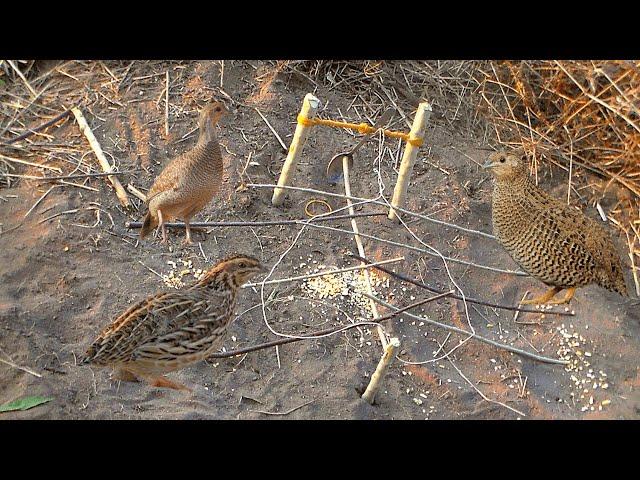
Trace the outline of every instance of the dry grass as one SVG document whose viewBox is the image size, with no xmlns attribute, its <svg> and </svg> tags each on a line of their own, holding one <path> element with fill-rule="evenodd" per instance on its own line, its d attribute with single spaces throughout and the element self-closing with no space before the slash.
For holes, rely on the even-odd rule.
<svg viewBox="0 0 640 480">
<path fill-rule="evenodd" d="M 506 146 L 523 148 L 535 165 L 541 160 L 557 165 L 568 172 L 569 183 L 585 185 L 591 203 L 597 205 L 607 194 L 614 199 L 606 215 L 623 233 L 629 250 L 628 254 L 636 286 L 636 293 L 640 294 L 637 267 L 640 255 L 640 62 L 622 61 L 506 61 L 491 63 L 481 70 L 481 85 L 478 93 L 482 99 L 481 110 L 493 125 L 497 142 Z"/>
<path fill-rule="evenodd" d="M 316 85 L 322 85 L 354 97 L 351 106 L 359 118 L 370 120 L 391 105 L 397 109 L 404 124 L 409 128 L 413 117 L 412 113 L 421 101 L 428 99 L 434 108 L 433 121 L 455 127 L 470 129 L 485 128 L 476 112 L 477 100 L 471 95 L 480 85 L 475 75 L 479 68 L 488 63 L 483 61 L 395 61 L 391 62 L 373 61 L 294 61 L 282 62 L 282 71 L 300 75 Z"/>
<path fill-rule="evenodd" d="M 96 173 L 98 169 L 95 161 L 86 155 L 86 146 L 79 131 L 71 128 L 63 136 L 55 132 L 70 121 L 68 117 L 34 134 L 25 140 L 11 144 L 6 143 L 19 135 L 43 124 L 71 107 L 77 106 L 102 121 L 117 118 L 133 104 L 141 108 L 157 110 L 164 117 L 167 109 L 172 122 L 188 115 L 212 96 L 210 89 L 196 89 L 184 88 L 188 75 L 184 72 L 188 68 L 183 62 L 165 61 L 72 61 L 61 62 L 35 61 L 13 61 L 28 82 L 23 81 L 7 61 L 0 61 L 0 143 L 0 154 L 44 165 L 53 165 L 70 169 L 69 173 Z M 166 71 L 170 71 L 174 100 L 165 106 Z M 0 173 L 15 173 L 15 166 L 0 156 Z M 0 175 L 0 188 L 11 185 L 12 180 Z M 175 101 L 175 94 L 180 94 L 180 102 Z"/>
</svg>

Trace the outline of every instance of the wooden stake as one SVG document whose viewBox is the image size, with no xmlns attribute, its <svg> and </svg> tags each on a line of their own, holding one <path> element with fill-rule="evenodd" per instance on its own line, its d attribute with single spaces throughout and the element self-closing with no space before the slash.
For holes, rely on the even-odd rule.
<svg viewBox="0 0 640 480">
<path fill-rule="evenodd" d="M 80 109 L 74 106 L 71 110 L 78 123 L 80 130 L 85 136 L 89 142 L 104 172 L 108 173 L 112 171 L 113 169 L 106 158 L 100 145 L 94 135 Z M 117 196 L 122 206 L 129 208 L 130 206 L 130 202 L 127 194 L 117 177 L 111 175 L 107 177 L 114 188 Z"/>
<path fill-rule="evenodd" d="M 289 147 L 288 154 L 278 181 L 278 186 L 274 190 L 272 201 L 273 206 L 279 206 L 283 204 L 285 191 L 280 187 L 288 185 L 293 176 L 297 161 L 299 156 L 302 152 L 310 127 L 298 123 L 293 138 Z M 304 99 L 300 114 L 303 118 L 314 118 L 317 110 L 321 102 L 312 94 L 308 92 Z"/>
<path fill-rule="evenodd" d="M 420 148 L 406 141 L 406 144 L 401 163 L 397 182 L 395 186 L 391 203 L 392 207 L 402 207 L 405 202 L 406 195 L 414 163 Z M 410 138 L 424 138 L 426 125 L 431 115 L 432 108 L 428 102 L 422 102 L 418 107 L 410 133 Z M 389 212 L 388 218 L 392 220 L 397 219 L 397 215 L 395 209 L 391 208 Z"/>
<path fill-rule="evenodd" d="M 389 366 L 395 355 L 396 350 L 400 347 L 400 342 L 398 338 L 394 337 L 393 336 L 385 348 L 384 354 L 379 362 L 377 367 L 371 378 L 371 380 L 367 388 L 361 397 L 370 404 L 374 403 L 376 394 L 380 387 L 385 374 Z"/>
</svg>

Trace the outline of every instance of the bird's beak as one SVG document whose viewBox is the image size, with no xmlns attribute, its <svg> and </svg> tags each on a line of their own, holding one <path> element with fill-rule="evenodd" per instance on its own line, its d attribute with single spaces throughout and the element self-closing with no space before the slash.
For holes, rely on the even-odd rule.
<svg viewBox="0 0 640 480">
<path fill-rule="evenodd" d="M 483 164 L 483 168 L 488 169 L 486 168 L 491 168 L 493 166 L 493 162 L 490 160 L 489 160 Z"/>
</svg>

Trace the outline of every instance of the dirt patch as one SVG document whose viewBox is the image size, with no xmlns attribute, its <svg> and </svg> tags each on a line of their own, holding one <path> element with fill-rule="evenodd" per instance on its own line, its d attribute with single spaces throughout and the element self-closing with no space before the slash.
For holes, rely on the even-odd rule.
<svg viewBox="0 0 640 480">
<path fill-rule="evenodd" d="M 23 216 L 49 188 L 24 178 L 0 190 L 0 357 L 37 371 L 41 378 L 0 362 L 0 404 L 24 395 L 48 395 L 55 400 L 29 411 L 3 414 L 1 418 L 50 418 L 399 419 L 518 418 L 517 414 L 497 404 L 486 402 L 443 355 L 447 354 L 468 380 L 489 398 L 509 405 L 530 418 L 638 418 L 640 407 L 639 381 L 640 329 L 637 306 L 595 286 L 579 290 L 572 304 L 574 318 L 547 314 L 515 314 L 444 298 L 416 309 L 416 313 L 527 350 L 558 359 L 563 330 L 582 337 L 580 348 L 591 353 L 588 370 L 607 373 L 607 388 L 589 386 L 585 411 L 569 372 L 562 366 L 536 362 L 407 317 L 385 323 L 388 330 L 401 339 L 401 354 L 391 367 L 374 406 L 364 403 L 357 392 L 367 385 L 382 352 L 375 328 L 352 329 L 338 335 L 272 348 L 233 358 L 210 360 L 170 375 L 195 389 L 193 394 L 155 389 L 140 384 L 112 381 L 108 371 L 77 366 L 77 360 L 102 327 L 134 302 L 168 287 L 163 279 L 176 265 L 204 269 L 223 256 L 241 252 L 259 256 L 269 267 L 279 261 L 273 279 L 306 273 L 319 265 L 339 268 L 355 264 L 346 254 L 358 252 L 351 235 L 309 227 L 296 239 L 301 226 L 217 228 L 194 232 L 195 247 L 180 247 L 184 231 L 169 231 L 170 249 L 155 240 L 139 242 L 135 231 L 126 231 L 125 222 L 139 220 L 145 210 L 135 198 L 132 212 L 122 210 L 111 187 L 101 178 L 76 182 L 99 191 L 57 185 L 27 217 Z M 193 221 L 305 219 L 304 204 L 317 195 L 290 192 L 282 209 L 271 206 L 271 189 L 235 190 L 241 175 L 245 183 L 276 183 L 285 154 L 272 133 L 253 107 L 258 107 L 286 143 L 290 141 L 302 97 L 311 90 L 323 101 L 322 116 L 360 121 L 365 108 L 360 100 L 297 75 L 282 73 L 272 63 L 225 61 L 221 88 L 221 62 L 154 62 L 132 66 L 121 88 L 92 86 L 123 105 L 101 100 L 85 113 L 102 146 L 127 173 L 121 181 L 147 189 L 166 160 L 195 144 L 196 107 L 213 96 L 228 102 L 232 114 L 218 127 L 226 168 L 224 192 Z M 480 142 L 445 122 L 434 122 L 427 131 L 428 148 L 420 151 L 406 208 L 472 229 L 490 232 L 490 182 L 487 174 L 468 158 L 483 162 L 487 154 Z M 404 255 L 405 261 L 392 267 L 439 289 L 453 288 L 450 275 L 467 295 L 514 306 L 526 290 L 538 294 L 544 286 L 536 280 L 448 262 L 421 252 L 363 239 L 368 257 L 379 260 Z M 266 320 L 275 331 L 298 335 L 367 318 L 365 305 L 313 297 L 302 281 L 265 286 Z M 422 221 L 407 219 L 410 230 L 445 256 L 514 271 L 517 267 L 495 241 Z M 359 153 L 352 189 L 356 196 L 377 197 L 381 181 L 388 199 L 397 175 L 398 142 L 390 140 L 368 142 Z M 349 132 L 319 127 L 310 137 L 295 175 L 294 185 L 342 193 L 342 186 L 327 185 L 323 170 L 330 157 L 355 141 Z M 260 288 L 242 290 L 236 312 L 240 315 L 219 346 L 227 351 L 274 339 L 260 308 Z M 382 216 L 357 219 L 361 232 L 425 249 L 407 230 Z M 425 296 L 426 291 L 380 274 L 388 286 L 379 291 L 401 307 Z M 73 121 L 47 131 L 53 138 L 31 142 L 65 142 L 83 151 L 89 150 Z M 170 137 L 164 138 L 164 103 L 155 104 L 162 91 L 167 68 L 174 79 L 170 112 Z M 69 172 L 83 154 L 62 153 L 50 163 Z M 539 180 L 549 191 L 562 180 L 542 174 Z M 120 79 L 129 63 L 107 66 Z M 350 230 L 348 221 L 327 222 L 329 226 Z M 326 198 L 333 209 L 344 207 L 342 199 Z M 36 167 L 19 167 L 20 174 L 40 174 Z M 365 204 L 356 211 L 384 211 L 381 207 Z M 92 153 L 81 161 L 96 168 Z M 87 72 L 99 71 L 95 64 L 87 62 Z M 40 146 L 31 145 L 27 153 L 33 156 Z"/>
</svg>

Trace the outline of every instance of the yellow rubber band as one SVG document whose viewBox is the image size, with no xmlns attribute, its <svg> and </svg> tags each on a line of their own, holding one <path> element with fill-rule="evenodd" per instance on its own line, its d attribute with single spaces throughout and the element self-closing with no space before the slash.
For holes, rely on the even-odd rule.
<svg viewBox="0 0 640 480">
<path fill-rule="evenodd" d="M 297 122 L 304 126 L 322 125 L 334 128 L 345 128 L 358 131 L 359 133 L 364 134 L 372 133 L 376 131 L 372 126 L 366 123 L 362 123 L 358 124 L 327 119 L 314 118 L 312 119 L 299 114 L 297 117 Z M 421 146 L 423 143 L 423 139 L 419 137 L 411 137 L 410 134 L 395 131 L 383 130 L 385 136 L 392 138 L 400 138 L 410 144 L 417 147 Z"/>
<path fill-rule="evenodd" d="M 311 204 L 318 203 L 322 204 L 326 206 L 328 210 L 326 213 L 329 213 L 333 211 L 332 207 L 325 201 L 321 199 L 310 199 L 305 205 L 305 214 L 310 217 L 312 217 L 317 215 L 319 214 L 314 214 L 310 212 L 308 208 Z"/>
</svg>

